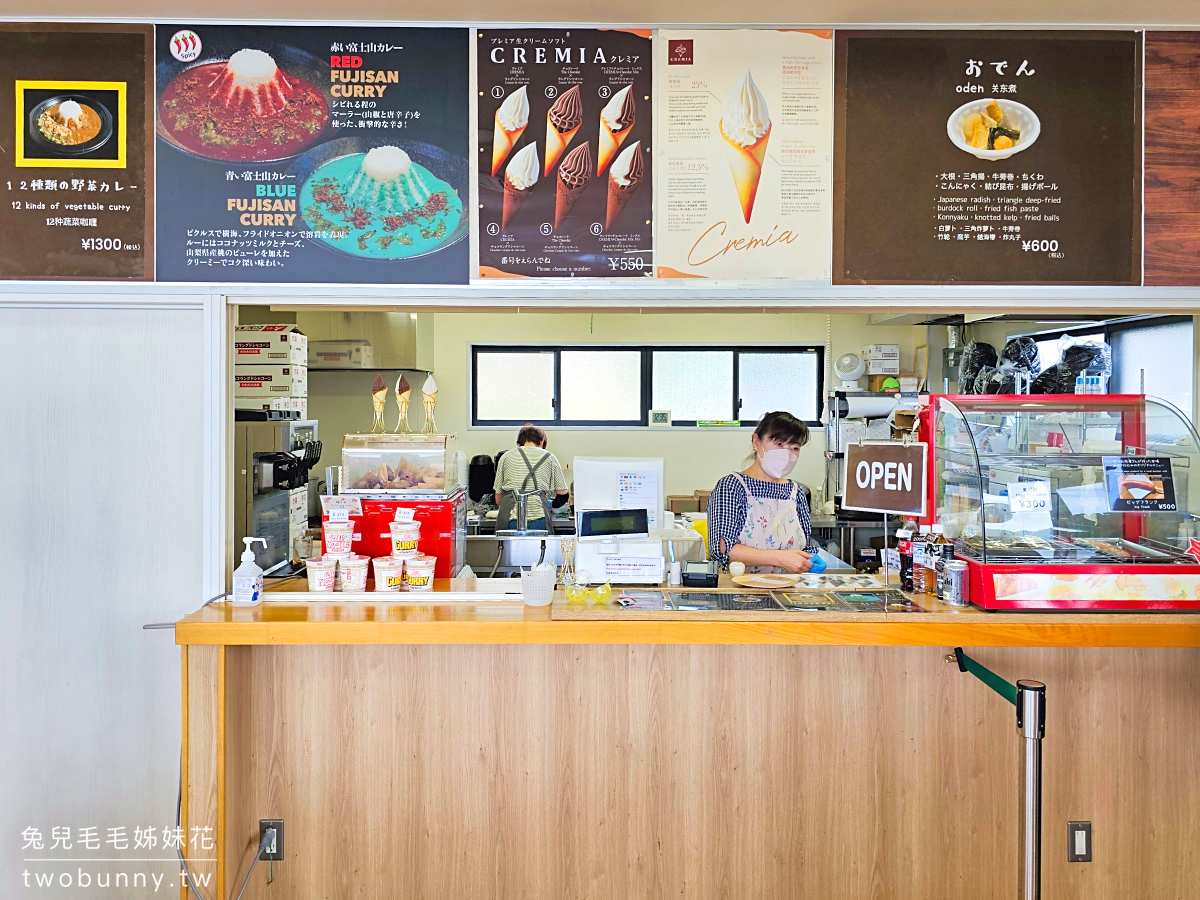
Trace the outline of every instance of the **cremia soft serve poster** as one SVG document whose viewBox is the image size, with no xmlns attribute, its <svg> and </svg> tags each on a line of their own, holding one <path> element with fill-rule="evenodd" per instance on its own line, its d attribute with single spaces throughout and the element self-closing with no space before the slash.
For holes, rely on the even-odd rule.
<svg viewBox="0 0 1200 900">
<path fill-rule="evenodd" d="M 660 113 L 656 121 L 658 158 L 656 258 L 660 277 L 755 278 L 775 277 L 825 281 L 830 277 L 830 230 L 832 198 L 833 43 L 830 31 L 661 31 L 657 42 L 655 71 Z"/>
</svg>

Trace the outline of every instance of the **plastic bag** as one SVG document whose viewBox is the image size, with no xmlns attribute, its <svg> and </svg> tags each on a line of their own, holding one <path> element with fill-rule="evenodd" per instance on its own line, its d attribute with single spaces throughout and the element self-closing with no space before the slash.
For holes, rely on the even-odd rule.
<svg viewBox="0 0 1200 900">
<path fill-rule="evenodd" d="M 1025 336 L 1011 339 L 1005 345 L 1001 355 L 1002 360 L 1009 362 L 1018 367 L 1023 368 L 1029 372 L 1031 378 L 1037 376 L 1040 372 L 1040 361 L 1037 343 L 1033 338 Z"/>
<path fill-rule="evenodd" d="M 972 384 L 970 393 L 979 394 L 987 393 L 987 387 L 996 371 L 995 365 L 984 365 L 978 372 Z"/>
<path fill-rule="evenodd" d="M 1070 380 L 1073 386 L 1075 376 L 1087 371 L 1091 374 L 1100 374 L 1111 375 L 1111 348 L 1106 342 L 1087 342 L 1065 336 L 1058 341 L 1062 352 L 1060 368 L 1070 370 L 1073 374 Z"/>
<path fill-rule="evenodd" d="M 960 361 L 959 372 L 959 390 L 964 393 L 973 392 L 975 382 L 981 370 L 985 367 L 995 367 L 998 360 L 996 349 L 992 344 L 972 340 L 965 345 Z"/>
<path fill-rule="evenodd" d="M 1044 370 L 1033 380 L 1030 390 L 1031 394 L 1055 394 L 1063 392 L 1060 387 L 1060 370 L 1058 365 L 1052 365 Z M 1072 376 L 1072 385 L 1071 392 L 1074 392 L 1074 380 Z"/>
</svg>

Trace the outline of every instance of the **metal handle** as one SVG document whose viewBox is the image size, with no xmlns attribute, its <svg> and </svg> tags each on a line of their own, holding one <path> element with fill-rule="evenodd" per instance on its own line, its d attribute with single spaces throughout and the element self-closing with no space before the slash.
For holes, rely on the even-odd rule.
<svg viewBox="0 0 1200 900">
<path fill-rule="evenodd" d="M 1040 682 L 1019 679 L 1017 683 L 1017 724 L 1023 738 L 1023 782 L 1021 798 L 1022 826 L 1019 868 L 1019 900 L 1041 900 L 1040 865 L 1042 793 L 1042 741 L 1045 731 L 1045 700 L 1046 686 Z"/>
</svg>

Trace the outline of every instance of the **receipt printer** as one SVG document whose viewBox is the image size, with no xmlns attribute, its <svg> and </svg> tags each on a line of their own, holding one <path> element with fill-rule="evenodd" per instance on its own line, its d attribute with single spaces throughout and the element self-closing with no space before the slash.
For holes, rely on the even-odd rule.
<svg viewBox="0 0 1200 900">
<path fill-rule="evenodd" d="M 717 587 L 718 583 L 719 569 L 717 564 L 712 561 L 686 561 L 681 563 L 681 575 L 682 585 L 686 587 Z"/>
</svg>

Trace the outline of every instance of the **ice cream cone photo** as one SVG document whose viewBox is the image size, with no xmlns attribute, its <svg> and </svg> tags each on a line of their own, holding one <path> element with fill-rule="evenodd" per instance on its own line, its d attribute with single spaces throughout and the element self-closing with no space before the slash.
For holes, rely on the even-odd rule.
<svg viewBox="0 0 1200 900">
<path fill-rule="evenodd" d="M 556 190 L 554 230 L 559 231 L 563 221 L 571 211 L 579 197 L 592 179 L 592 158 L 589 143 L 584 143 L 567 154 L 558 170 L 556 181 Z"/>
<path fill-rule="evenodd" d="M 583 111 L 580 87 L 576 85 L 560 94 L 547 113 L 546 146 L 543 175 L 548 178 L 559 159 L 577 133 L 583 121 Z"/>
<path fill-rule="evenodd" d="M 503 202 L 501 231 L 507 231 L 511 221 L 524 203 L 538 179 L 539 171 L 536 144 L 530 143 L 515 154 L 509 162 L 505 171 L 503 187 Z"/>
<path fill-rule="evenodd" d="M 605 231 L 611 231 L 614 222 L 644 178 L 644 164 L 639 140 L 635 141 L 618 155 L 609 171 L 606 222 Z"/>
<path fill-rule="evenodd" d="M 615 93 L 601 112 L 598 157 L 597 176 L 603 174 L 636 122 L 636 106 L 631 90 L 633 85 L 628 85 Z"/>
<path fill-rule="evenodd" d="M 495 114 L 491 175 L 495 176 L 524 132 L 528 124 L 530 112 L 527 96 L 527 85 L 523 85 L 507 97 L 497 110 Z"/>
<path fill-rule="evenodd" d="M 725 101 L 719 128 L 745 222 L 750 223 L 772 125 L 765 99 L 748 70 Z"/>
</svg>

